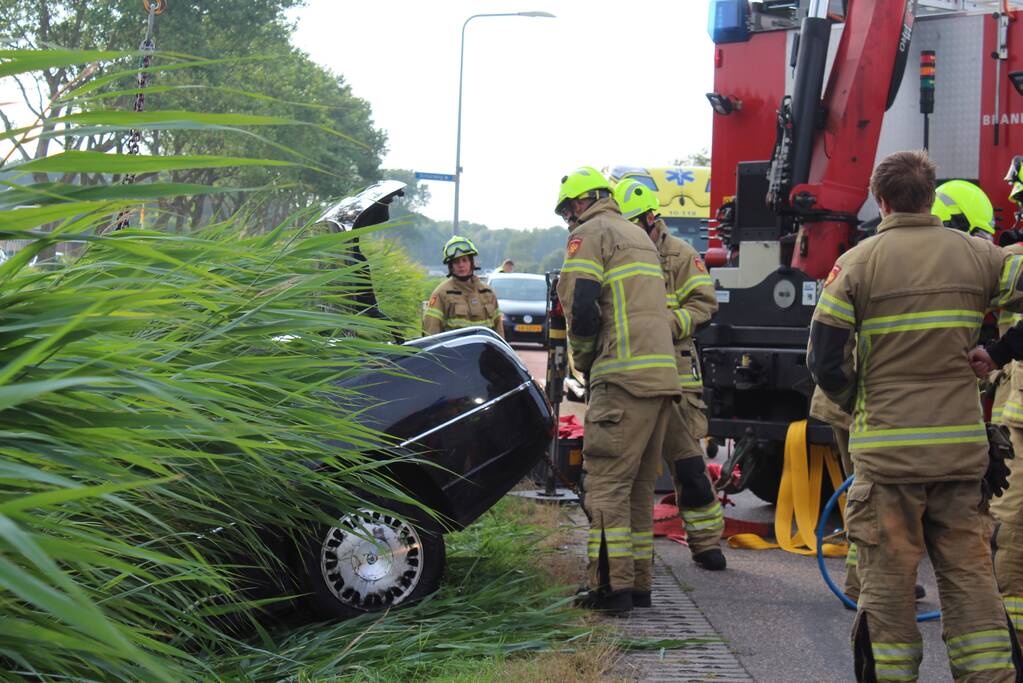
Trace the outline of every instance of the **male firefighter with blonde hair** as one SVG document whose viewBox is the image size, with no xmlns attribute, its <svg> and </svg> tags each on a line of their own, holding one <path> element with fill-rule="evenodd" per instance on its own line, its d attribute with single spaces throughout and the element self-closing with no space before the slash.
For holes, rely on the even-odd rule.
<svg viewBox="0 0 1023 683">
<path fill-rule="evenodd" d="M 968 682 L 1015 680 L 1014 645 L 995 581 L 981 509 L 983 483 L 991 471 L 988 438 L 966 352 L 975 342 L 988 305 L 1023 310 L 1023 257 L 1005 254 L 995 245 L 943 227 L 930 210 L 934 200 L 935 168 L 924 152 L 898 152 L 881 160 L 869 183 L 883 215 L 876 235 L 842 254 L 826 280 L 811 323 L 808 365 L 823 393 L 852 414 L 849 446 L 856 478 L 847 495 L 846 517 L 850 540 L 857 545 L 861 590 L 852 634 L 857 681 L 917 681 L 923 643 L 916 625 L 914 586 L 918 563 L 925 551 L 929 554 L 940 586 L 943 632 L 954 679 Z"/>
<path fill-rule="evenodd" d="M 580 606 L 616 614 L 626 614 L 635 605 L 651 604 L 653 544 L 652 528 L 653 487 L 672 402 L 680 397 L 672 336 L 665 304 L 665 289 L 657 250 L 641 229 L 623 219 L 604 175 L 590 167 L 582 167 L 563 177 L 555 211 L 569 224 L 570 232 L 557 291 L 566 315 L 569 349 L 576 369 L 588 377 L 588 402 L 584 436 L 585 505 L 590 521 L 588 545 L 588 590 L 576 600 Z"/>
<path fill-rule="evenodd" d="M 700 441 L 707 433 L 706 407 L 701 397 L 703 387 L 693 341 L 693 333 L 697 327 L 709 321 L 718 308 L 714 284 L 699 254 L 689 243 L 670 234 L 668 227 L 658 215 L 659 202 L 651 190 L 635 179 L 625 178 L 615 187 L 614 195 L 624 217 L 645 231 L 657 247 L 667 290 L 666 304 L 670 312 L 682 400 L 673 407 L 662 454 L 673 481 L 678 509 L 685 524 L 687 541 L 694 561 L 705 570 L 724 570 L 727 561 L 719 548 L 724 527 L 723 511 L 706 468 Z"/>
</svg>

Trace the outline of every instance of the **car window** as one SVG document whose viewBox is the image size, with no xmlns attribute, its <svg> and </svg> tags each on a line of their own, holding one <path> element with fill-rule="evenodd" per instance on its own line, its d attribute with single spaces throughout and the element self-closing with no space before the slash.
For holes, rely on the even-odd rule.
<svg viewBox="0 0 1023 683">
<path fill-rule="evenodd" d="M 524 300 L 546 300 L 546 280 L 519 278 L 496 278 L 489 283 L 495 291 L 499 299 Z"/>
</svg>

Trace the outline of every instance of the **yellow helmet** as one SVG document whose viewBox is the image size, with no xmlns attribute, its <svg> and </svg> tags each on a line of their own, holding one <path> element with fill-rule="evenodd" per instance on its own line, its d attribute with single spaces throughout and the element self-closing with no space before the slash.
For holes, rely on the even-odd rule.
<svg viewBox="0 0 1023 683">
<path fill-rule="evenodd" d="M 1008 199 L 1017 204 L 1023 204 L 1023 180 L 1020 175 L 1023 164 L 1023 156 L 1017 154 L 1011 161 L 1009 170 L 1004 179 L 1011 187 Z"/>
<path fill-rule="evenodd" d="M 659 209 L 659 203 L 653 192 L 641 182 L 633 178 L 625 178 L 618 183 L 614 190 L 614 197 L 624 217 L 630 220 L 637 218 L 648 211 L 652 211 L 656 213 Z"/>
<path fill-rule="evenodd" d="M 564 204 L 569 200 L 579 198 L 602 190 L 610 194 L 611 188 L 609 181 L 595 168 L 587 166 L 582 166 L 562 178 L 555 210 L 560 215 Z"/>
<path fill-rule="evenodd" d="M 993 206 L 983 190 L 974 184 L 963 180 L 951 180 L 939 186 L 935 192 L 935 201 L 931 210 L 949 227 L 972 233 L 979 230 L 993 236 L 995 232 Z"/>
<path fill-rule="evenodd" d="M 455 235 L 446 242 L 443 249 L 443 263 L 447 264 L 461 256 L 471 256 L 478 255 L 478 251 L 471 240 L 463 236 Z"/>
</svg>

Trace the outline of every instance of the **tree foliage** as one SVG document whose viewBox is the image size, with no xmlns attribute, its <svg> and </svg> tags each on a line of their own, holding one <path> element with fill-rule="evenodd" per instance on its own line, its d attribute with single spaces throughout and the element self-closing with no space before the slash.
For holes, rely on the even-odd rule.
<svg viewBox="0 0 1023 683">
<path fill-rule="evenodd" d="M 694 166 L 709 167 L 711 162 L 710 154 L 708 148 L 704 147 L 698 151 L 692 152 L 680 159 L 676 159 L 672 164 L 676 166 Z"/>
<path fill-rule="evenodd" d="M 145 102 L 146 111 L 189 111 L 263 114 L 270 113 L 306 124 L 259 130 L 259 134 L 240 135 L 231 130 L 180 130 L 173 127 L 142 131 L 145 150 L 154 155 L 213 154 L 238 157 L 285 157 L 302 164 L 285 168 L 258 167 L 178 170 L 167 174 L 172 182 L 255 188 L 274 182 L 278 192 L 264 208 L 265 225 L 275 225 L 294 210 L 317 200 L 344 194 L 379 179 L 379 161 L 387 142 L 384 134 L 374 127 L 369 103 L 355 96 L 343 78 L 320 66 L 289 43 L 292 29 L 284 14 L 301 0 L 176 0 L 155 21 L 154 39 L 160 52 L 154 58 L 151 84 Z M 147 18 L 138 0 L 95 0 L 75 2 L 0 0 L 0 41 L 14 47 L 57 46 L 70 49 L 135 50 L 144 36 Z M 37 73 L 38 82 L 20 79 L 28 119 L 46 114 L 43 132 L 60 131 L 59 117 L 87 108 L 130 111 L 135 94 L 135 59 L 99 64 L 52 67 Z M 160 200 L 160 224 L 183 229 L 229 213 L 238 207 L 243 197 L 232 192 L 215 195 L 181 196 Z M 66 150 L 123 151 L 126 131 L 86 130 L 40 140 L 17 150 L 21 158 L 44 158 L 59 148 Z M 65 98 L 89 76 L 92 82 L 121 73 L 86 97 Z M 203 59 L 200 69 L 165 70 L 181 60 L 170 52 Z M 107 174 L 84 178 L 64 177 L 63 182 L 107 183 L 118 179 Z M 3 122 L 7 131 L 20 124 L 5 114 Z"/>
<path fill-rule="evenodd" d="M 476 264 L 485 270 L 497 269 L 506 257 L 515 261 L 517 271 L 541 273 L 561 266 L 568 230 L 558 226 L 542 229 L 521 230 L 509 229 L 492 229 L 478 223 L 460 222 L 459 233 L 473 240 L 480 253 Z M 386 233 L 386 239 L 398 241 L 412 259 L 431 269 L 442 269 L 441 251 L 444 244 L 452 235 L 452 224 L 448 221 L 436 221 L 418 213 L 411 213 L 398 220 L 405 221 Z"/>
</svg>

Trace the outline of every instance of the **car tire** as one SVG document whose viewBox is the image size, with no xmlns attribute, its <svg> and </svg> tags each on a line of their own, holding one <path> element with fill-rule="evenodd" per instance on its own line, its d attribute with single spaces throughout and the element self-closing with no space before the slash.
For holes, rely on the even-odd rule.
<svg viewBox="0 0 1023 683">
<path fill-rule="evenodd" d="M 352 513 L 338 515 L 338 522 L 333 526 L 320 525 L 303 554 L 308 602 L 315 612 L 324 618 L 345 619 L 363 614 L 411 604 L 434 592 L 439 586 L 445 563 L 445 543 L 440 525 L 418 507 L 389 501 L 380 504 L 397 514 L 374 511 L 366 507 Z M 378 543 L 371 542 L 367 536 L 379 539 Z"/>
</svg>

